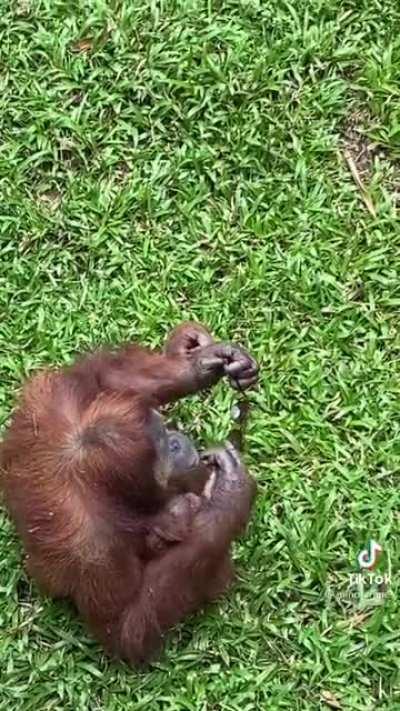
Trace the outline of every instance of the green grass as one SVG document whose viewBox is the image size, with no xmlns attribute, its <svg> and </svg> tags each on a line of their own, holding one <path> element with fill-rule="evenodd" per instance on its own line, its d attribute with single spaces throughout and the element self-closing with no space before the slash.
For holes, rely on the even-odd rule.
<svg viewBox="0 0 400 711">
<path fill-rule="evenodd" d="M 2 0 L 0 18 L 0 343 L 1 353 L 0 416 L 5 424 L 21 380 L 43 363 L 66 363 L 78 350 L 130 338 L 157 345 L 171 326 L 188 317 L 207 322 L 220 338 L 236 338 L 249 346 L 262 362 L 262 376 L 249 427 L 247 461 L 259 482 L 258 505 L 247 537 L 234 548 L 241 579 L 229 597 L 181 626 L 170 638 L 165 655 L 151 670 L 141 674 L 106 659 L 68 607 L 42 599 L 23 577 L 19 544 L 4 512 L 0 520 L 0 710 L 121 711 L 224 711 L 341 709 L 400 709 L 399 664 L 399 592 L 400 346 L 400 232 L 397 212 L 400 196 L 400 7 L 397 0 L 209 0 L 121 1 Z M 227 435 L 232 394 L 223 384 L 210 395 L 179 404 L 173 414 L 202 442 L 218 441 Z M 357 554 L 370 537 L 384 545 L 382 570 L 392 573 L 385 600 L 352 598 L 346 590 Z M 378 216 L 371 217 L 342 157 L 346 146 L 358 164 Z M 364 153 L 363 162 L 352 142 L 352 124 Z"/>
</svg>

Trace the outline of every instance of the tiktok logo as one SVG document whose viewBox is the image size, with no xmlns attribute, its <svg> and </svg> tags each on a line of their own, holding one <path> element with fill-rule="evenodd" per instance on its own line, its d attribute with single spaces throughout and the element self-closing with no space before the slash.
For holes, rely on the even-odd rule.
<svg viewBox="0 0 400 711">
<path fill-rule="evenodd" d="M 382 546 L 377 542 L 372 539 L 368 543 L 366 548 L 360 551 L 357 559 L 360 569 L 374 570 L 379 560 L 381 554 L 383 550 Z"/>
</svg>

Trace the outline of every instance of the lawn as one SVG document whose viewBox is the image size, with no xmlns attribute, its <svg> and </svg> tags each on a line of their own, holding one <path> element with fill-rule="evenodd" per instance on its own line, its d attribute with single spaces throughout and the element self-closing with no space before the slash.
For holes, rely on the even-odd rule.
<svg viewBox="0 0 400 711">
<path fill-rule="evenodd" d="M 262 372 L 248 427 L 246 461 L 259 482 L 258 504 L 247 537 L 234 547 L 240 579 L 228 598 L 183 624 L 171 636 L 164 656 L 141 674 L 107 659 L 67 606 L 43 599 L 22 573 L 20 546 L 4 511 L 0 515 L 0 709 L 12 711 L 159 711 L 239 711 L 339 709 L 400 709 L 399 633 L 400 305 L 400 8 L 397 0 L 172 0 L 144 2 L 137 0 L 2 0 L 0 20 L 0 346 L 1 350 L 0 419 L 5 425 L 21 381 L 39 365 L 68 362 L 77 351 L 130 338 L 157 346 L 171 326 L 188 317 L 206 322 L 221 339 L 239 339 L 261 360 Z M 201 443 L 219 441 L 228 435 L 233 393 L 222 383 L 213 393 L 176 405 L 172 413 Z M 378 576 L 354 584 L 358 554 L 371 538 L 383 547 Z"/>
</svg>

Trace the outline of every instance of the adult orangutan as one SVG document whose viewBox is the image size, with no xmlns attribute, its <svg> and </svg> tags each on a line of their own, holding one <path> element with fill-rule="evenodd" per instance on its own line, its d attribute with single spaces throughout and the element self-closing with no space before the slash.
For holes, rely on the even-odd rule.
<svg viewBox="0 0 400 711">
<path fill-rule="evenodd" d="M 199 455 L 189 438 L 180 432 L 167 430 L 157 409 L 164 404 L 213 385 L 225 374 L 239 390 L 255 384 L 258 368 L 253 358 L 239 346 L 216 342 L 203 326 L 186 322 L 172 332 L 162 353 L 131 345 L 85 356 L 70 367 L 42 372 L 27 382 L 1 448 L 2 483 L 6 502 L 24 544 L 28 572 L 49 596 L 70 598 L 107 651 L 132 663 L 142 662 L 161 646 L 165 631 L 210 600 L 220 596 L 232 579 L 230 544 L 246 527 L 255 493 L 255 484 L 244 468 L 235 449 L 230 444 Z"/>
</svg>

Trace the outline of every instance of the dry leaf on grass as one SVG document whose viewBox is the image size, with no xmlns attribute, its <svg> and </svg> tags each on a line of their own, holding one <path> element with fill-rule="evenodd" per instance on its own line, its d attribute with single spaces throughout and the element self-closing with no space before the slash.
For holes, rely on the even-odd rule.
<svg viewBox="0 0 400 711">
<path fill-rule="evenodd" d="M 38 196 L 39 200 L 49 208 L 49 209 L 56 210 L 59 206 L 61 202 L 61 195 L 58 191 L 54 190 L 50 190 L 42 193 Z"/>
<path fill-rule="evenodd" d="M 344 620 L 342 620 L 339 626 L 342 628 L 359 628 L 371 617 L 373 610 L 367 610 L 367 611 L 355 613 L 355 614 Z"/>
<path fill-rule="evenodd" d="M 321 692 L 321 698 L 323 702 L 332 708 L 338 709 L 342 709 L 342 706 L 340 702 L 334 694 L 329 691 L 325 690 Z"/>
<path fill-rule="evenodd" d="M 354 181 L 359 189 L 364 203 L 370 213 L 372 217 L 376 218 L 377 216 L 375 208 L 371 199 L 363 183 L 359 172 L 356 164 L 352 156 L 349 151 L 345 151 L 344 156 Z"/>
<path fill-rule="evenodd" d="M 93 41 L 89 38 L 83 38 L 83 39 L 79 41 L 72 45 L 72 50 L 73 52 L 82 53 L 86 53 L 90 52 L 93 48 Z"/>
</svg>

